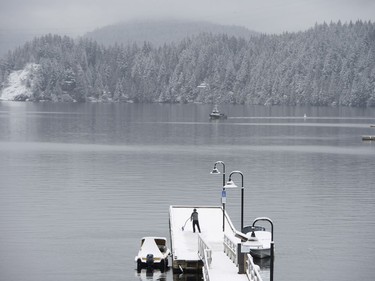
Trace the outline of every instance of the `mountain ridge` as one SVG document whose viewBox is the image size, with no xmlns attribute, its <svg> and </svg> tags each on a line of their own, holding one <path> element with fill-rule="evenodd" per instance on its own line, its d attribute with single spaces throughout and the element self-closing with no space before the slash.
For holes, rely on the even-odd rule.
<svg viewBox="0 0 375 281">
<path fill-rule="evenodd" d="M 129 44 L 133 43 L 142 44 L 148 42 L 156 46 L 161 46 L 164 44 L 177 43 L 187 37 L 191 37 L 200 33 L 225 34 L 232 36 L 241 37 L 247 39 L 260 34 L 251 30 L 250 30 L 245 27 L 232 25 L 223 25 L 202 21 L 172 20 L 149 20 L 147 21 L 135 20 L 111 25 L 99 28 L 83 35 L 83 38 L 89 38 L 97 42 L 106 46 L 117 44 Z"/>
<path fill-rule="evenodd" d="M 80 36 L 71 36 L 62 32 L 48 32 L 62 36 L 66 35 L 73 38 L 91 38 L 106 46 L 117 44 L 128 44 L 134 42 L 140 44 L 146 41 L 150 42 L 156 46 L 160 46 L 165 43 L 177 42 L 187 36 L 196 35 L 202 32 L 223 33 L 227 33 L 232 36 L 243 37 L 247 38 L 251 36 L 259 34 L 244 27 L 240 26 L 223 25 L 202 21 L 194 21 L 170 19 L 168 20 L 135 20 L 99 27 Z M 9 51 L 22 45 L 36 37 L 40 37 L 49 33 L 41 33 L 41 29 L 34 32 L 31 30 L 14 30 L 7 32 L 4 30 L 0 30 L 0 57 L 6 55 Z"/>
</svg>

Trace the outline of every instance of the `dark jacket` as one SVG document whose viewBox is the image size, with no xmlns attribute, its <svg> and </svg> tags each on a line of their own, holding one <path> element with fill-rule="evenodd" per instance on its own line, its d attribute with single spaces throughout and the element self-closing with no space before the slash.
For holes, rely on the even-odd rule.
<svg viewBox="0 0 375 281">
<path fill-rule="evenodd" d="M 195 211 L 191 214 L 191 220 L 196 221 L 198 221 L 198 213 L 199 212 Z"/>
</svg>

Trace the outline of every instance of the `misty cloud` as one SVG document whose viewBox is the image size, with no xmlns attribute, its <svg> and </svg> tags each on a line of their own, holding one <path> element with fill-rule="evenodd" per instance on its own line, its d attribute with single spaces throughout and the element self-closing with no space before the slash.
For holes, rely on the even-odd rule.
<svg viewBox="0 0 375 281">
<path fill-rule="evenodd" d="M 342 20 L 343 23 L 351 20 L 355 21 L 358 19 L 375 21 L 375 1 L 369 0 L 359 0 L 355 1 L 345 0 L 270 0 L 266 1 L 256 0 L 192 0 L 188 1 L 168 0 L 69 0 L 62 1 L 46 0 L 0 0 L 0 32 L 44 33 L 49 32 L 56 32 L 77 35 L 103 26 L 125 21 L 140 19 L 168 19 L 203 20 L 221 24 L 240 25 L 256 31 L 268 33 L 280 33 L 284 31 L 295 31 L 304 30 L 318 23 Z"/>
</svg>

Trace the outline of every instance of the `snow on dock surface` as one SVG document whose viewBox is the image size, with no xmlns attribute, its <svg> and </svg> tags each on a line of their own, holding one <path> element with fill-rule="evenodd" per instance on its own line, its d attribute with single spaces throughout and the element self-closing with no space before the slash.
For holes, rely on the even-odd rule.
<svg viewBox="0 0 375 281">
<path fill-rule="evenodd" d="M 202 270 L 203 263 L 198 254 L 198 239 L 199 234 L 197 228 L 195 233 L 193 233 L 192 224 L 190 217 L 195 207 L 199 215 L 199 222 L 201 230 L 201 238 L 212 251 L 212 261 L 209 267 L 209 278 L 211 281 L 218 280 L 249 280 L 246 274 L 238 274 L 238 269 L 236 265 L 224 252 L 223 212 L 222 208 L 217 206 L 170 206 L 170 223 L 171 245 L 173 257 L 173 270 L 179 270 L 180 266 L 184 271 L 193 271 L 197 272 Z M 230 235 L 235 239 L 232 233 L 232 228 L 233 226 L 228 217 L 225 219 L 225 232 L 231 233 Z M 188 221 L 183 229 L 182 229 L 187 219 Z"/>
<path fill-rule="evenodd" d="M 219 252 L 214 251 L 213 257 L 210 270 L 210 280 L 231 280 L 235 281 L 240 280 L 238 281 L 248 280 L 248 279 L 245 274 L 238 274 L 238 269 L 236 265 L 229 259 L 223 251 Z"/>
<path fill-rule="evenodd" d="M 170 220 L 171 226 L 172 252 L 178 259 L 182 258 L 185 260 L 200 260 L 198 254 L 198 231 L 196 228 L 196 233 L 193 233 L 192 222 L 189 220 L 194 208 L 197 209 L 201 231 L 201 235 L 208 241 L 213 242 L 218 242 L 222 244 L 223 240 L 222 221 L 223 213 L 221 207 L 203 207 L 181 206 L 171 206 L 170 211 Z M 182 229 L 187 219 L 189 219 L 183 230 Z"/>
</svg>

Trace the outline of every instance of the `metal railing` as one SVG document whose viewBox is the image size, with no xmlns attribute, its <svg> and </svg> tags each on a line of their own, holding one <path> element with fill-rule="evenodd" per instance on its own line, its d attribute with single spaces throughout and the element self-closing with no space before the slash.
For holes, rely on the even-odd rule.
<svg viewBox="0 0 375 281">
<path fill-rule="evenodd" d="M 204 260 L 203 273 L 203 277 L 204 281 L 210 281 L 209 272 L 210 274 L 210 266 L 212 259 L 212 251 L 207 249 L 205 249 L 204 252 Z M 206 261 L 208 262 L 205 262 Z"/>
<path fill-rule="evenodd" d="M 204 240 L 200 234 L 198 236 L 198 254 L 204 265 L 202 269 L 203 277 L 204 281 L 210 281 L 209 273 L 212 260 L 212 250 Z"/>
<path fill-rule="evenodd" d="M 229 258 L 232 262 L 236 264 L 238 263 L 237 258 L 237 242 L 235 242 L 231 239 L 225 234 L 224 235 L 224 252 Z"/>
<path fill-rule="evenodd" d="M 249 254 L 247 254 L 245 263 L 246 265 L 246 273 L 250 281 L 262 281 L 262 279 L 259 272 L 259 266 L 258 266 L 254 264 L 252 256 Z"/>
<path fill-rule="evenodd" d="M 237 242 L 240 240 L 242 235 L 231 225 L 230 225 L 232 232 L 228 234 L 224 233 L 224 252 L 229 258 L 232 262 L 239 266 L 239 256 L 243 253 L 239 253 L 240 246 L 241 244 Z M 249 281 L 262 281 L 262 279 L 259 270 L 259 266 L 255 265 L 252 256 L 249 254 L 245 254 L 245 272 L 247 276 Z"/>
</svg>

